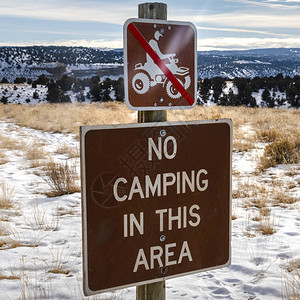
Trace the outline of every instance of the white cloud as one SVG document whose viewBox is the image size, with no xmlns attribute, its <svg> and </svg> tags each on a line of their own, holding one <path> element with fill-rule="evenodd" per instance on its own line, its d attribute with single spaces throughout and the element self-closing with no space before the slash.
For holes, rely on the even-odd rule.
<svg viewBox="0 0 300 300">
<path fill-rule="evenodd" d="M 90 47 L 96 47 L 119 48 L 123 48 L 123 39 L 116 39 L 112 40 L 98 39 L 91 40 L 83 39 L 74 40 L 76 39 L 72 40 L 59 40 L 51 42 L 47 41 L 39 40 L 27 42 L 0 42 L 0 46 L 8 46 L 6 45 L 15 46 L 33 46 L 31 45 L 46 46 L 52 45 L 59 46 L 68 46 L 73 47 L 77 46 Z"/>
<path fill-rule="evenodd" d="M 283 14 L 279 15 L 258 14 L 238 13 L 234 12 L 236 13 L 217 14 L 194 16 L 191 17 L 191 21 L 199 25 L 208 24 L 212 24 L 227 27 L 248 28 L 259 28 L 260 30 L 266 28 L 273 28 L 296 29 L 300 29 L 300 19 L 299 14 L 291 14 L 285 15 Z M 188 16 L 185 17 L 188 18 Z"/>
<path fill-rule="evenodd" d="M 267 48 L 300 48 L 300 38 L 244 38 L 222 37 L 217 38 L 206 38 L 204 39 L 198 38 L 198 50 L 230 50 L 235 49 L 235 50 Z M 123 40 L 121 39 L 108 40 L 104 39 L 96 39 L 92 40 L 82 39 L 77 40 L 58 40 L 53 42 L 43 41 L 36 41 L 25 43 L 16 43 L 12 42 L 8 45 L 15 46 L 26 46 L 37 45 L 46 46 L 50 45 L 65 46 L 77 46 L 96 47 L 119 48 L 123 48 Z M 0 42 L 0 46 L 7 46 L 7 43 Z"/>
<path fill-rule="evenodd" d="M 296 9 L 300 9 L 300 6 L 294 5 L 286 5 L 278 2 L 289 3 L 287 2 L 299 3 L 299 1 L 262 1 L 244 0 L 226 0 L 229 2 L 236 2 L 244 4 L 252 5 L 257 7 L 258 6 L 266 7 L 270 8 L 281 9 L 292 10 Z"/>
<path fill-rule="evenodd" d="M 234 49 L 238 50 L 247 49 L 272 48 L 300 48 L 300 38 L 241 38 L 219 37 L 221 38 L 205 39 L 198 39 L 198 50 L 223 50 Z"/>
<path fill-rule="evenodd" d="M 228 36 L 230 32 L 240 33 L 240 37 L 236 38 L 226 37 L 199 40 L 199 48 L 204 49 L 218 48 L 239 49 L 281 47 L 300 47 L 300 36 L 294 36 L 295 32 L 300 30 L 300 6 L 297 5 L 300 1 L 292 0 L 228 0 L 223 3 L 236 2 L 244 4 L 244 10 L 225 13 L 212 13 L 213 5 L 204 5 L 200 1 L 196 8 L 190 7 L 184 10 L 177 10 L 175 4 L 169 7 L 168 18 L 172 20 L 189 21 L 195 23 L 199 30 L 211 30 L 225 32 Z M 122 25 L 129 17 L 137 17 L 137 5 L 133 2 L 118 4 L 114 1 L 92 0 L 79 1 L 69 0 L 30 0 L 26 1 L 22 0 L 0 0 L 0 16 L 16 16 L 28 18 L 70 21 L 78 21 L 99 22 Z M 105 32 L 99 23 L 99 34 L 95 35 L 93 40 L 88 40 L 88 34 L 86 30 L 82 32 L 80 40 L 71 39 L 61 40 L 57 36 L 57 41 L 53 42 L 47 41 L 47 34 L 55 34 L 55 28 L 44 30 L 45 41 L 31 40 L 27 43 L 18 43 L 18 45 L 47 45 L 51 44 L 58 45 L 85 46 L 122 48 L 122 38 L 121 33 L 113 33 L 105 26 Z M 244 33 L 251 33 L 255 36 L 268 36 L 268 38 L 243 38 Z M 0 42 L 0 45 L 17 45 L 15 41 Z M 68 34 L 68 29 L 62 28 L 58 34 Z M 31 29 L 31 32 L 40 32 L 39 28 Z M 115 40 L 111 41 L 108 36 L 114 36 Z M 267 9 L 268 5 L 273 5 L 272 9 Z M 292 7 L 292 9 L 282 9 L 281 5 L 285 8 Z M 8 32 L 9 28 L 4 28 L 4 32 Z M 208 10 L 203 11 L 203 5 Z M 293 5 L 287 5 L 291 1 Z"/>
<path fill-rule="evenodd" d="M 76 2 L 68 0 L 60 1 L 56 0 L 46 1 L 30 0 L 32 1 L 15 0 L 12 5 L 11 1 L 4 0 L 0 2 L 0 15 L 9 16 L 14 16 L 30 18 L 55 20 L 72 21 L 90 21 L 117 24 L 122 24 L 130 17 L 135 17 L 137 13 L 137 7 L 125 6 L 120 9 L 120 6 L 112 2 L 105 2 L 101 1 L 97 2 L 84 1 L 80 2 Z"/>
<path fill-rule="evenodd" d="M 285 34 L 281 34 L 269 31 L 253 30 L 249 29 L 233 28 L 226 28 L 222 27 L 220 28 L 210 27 L 200 26 L 196 26 L 197 29 L 202 30 L 207 30 L 220 31 L 233 32 L 250 33 L 255 33 L 267 35 L 280 36 L 287 37 L 293 35 Z"/>
</svg>

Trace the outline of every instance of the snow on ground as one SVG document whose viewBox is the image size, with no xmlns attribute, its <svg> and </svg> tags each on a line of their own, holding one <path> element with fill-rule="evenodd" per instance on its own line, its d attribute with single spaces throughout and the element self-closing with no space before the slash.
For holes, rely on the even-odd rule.
<svg viewBox="0 0 300 300">
<path fill-rule="evenodd" d="M 10 238 L 18 241 L 24 246 L 8 249 L 9 245 L 0 245 L 0 276 L 16 276 L 20 279 L 0 279 L 0 299 L 85 299 L 82 290 L 81 209 L 80 207 L 81 195 L 77 193 L 56 197 L 48 197 L 43 193 L 50 190 L 41 167 L 31 167 L 24 150 L 4 150 L 7 162 L 0 165 L 0 179 L 15 191 L 15 209 L 0 209 L 0 226 L 4 227 L 8 235 L 0 237 L 0 241 Z M 270 209 L 270 221 L 276 231 L 274 234 L 264 235 L 257 231 L 259 223 L 255 218 L 259 215 L 259 208 L 249 204 L 252 198 L 266 197 L 270 200 L 276 188 L 279 190 L 288 185 L 290 195 L 299 199 L 300 193 L 300 165 L 281 165 L 261 173 L 255 173 L 257 158 L 262 152 L 265 145 L 260 143 L 255 150 L 248 152 L 233 153 L 233 192 L 234 196 L 232 212 L 236 219 L 232 220 L 232 263 L 230 267 L 169 280 L 166 283 L 167 299 L 282 299 L 285 279 L 286 267 L 291 259 L 300 259 L 300 225 L 299 202 L 285 206 L 274 206 L 271 201 L 266 203 L 266 207 Z M 0 133 L 31 146 L 37 145 L 50 153 L 54 160 L 75 163 L 79 173 L 79 157 L 71 158 L 67 155 L 58 153 L 57 149 L 64 144 L 78 149 L 79 143 L 71 134 L 47 133 L 18 126 L 10 123 L 0 122 Z M 101 295 L 98 299 L 135 299 L 135 287 Z M 62 271 L 55 273 L 49 272 L 54 269 Z M 249 192 L 247 197 L 238 195 Z M 264 194 L 255 195 L 257 190 Z"/>
</svg>

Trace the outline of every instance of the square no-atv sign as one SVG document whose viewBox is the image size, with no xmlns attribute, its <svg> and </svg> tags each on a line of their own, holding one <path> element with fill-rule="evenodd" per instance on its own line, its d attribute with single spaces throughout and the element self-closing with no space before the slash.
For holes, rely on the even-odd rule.
<svg viewBox="0 0 300 300">
<path fill-rule="evenodd" d="M 191 108 L 196 104 L 197 96 L 197 44 L 196 29 L 193 23 L 150 19 L 128 19 L 124 25 L 124 72 L 125 100 L 128 107 L 134 110 L 151 110 L 184 109 Z"/>
</svg>

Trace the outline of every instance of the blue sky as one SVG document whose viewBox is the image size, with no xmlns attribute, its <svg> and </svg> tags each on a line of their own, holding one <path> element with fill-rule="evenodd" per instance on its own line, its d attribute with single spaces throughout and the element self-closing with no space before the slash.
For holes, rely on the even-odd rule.
<svg viewBox="0 0 300 300">
<path fill-rule="evenodd" d="M 137 17 L 138 4 L 148 2 L 144 1 L 62 0 L 0 0 L 0 46 L 48 45 L 84 46 L 122 48 L 122 29 L 127 18 Z M 198 36 L 198 50 L 227 49 L 244 49 L 289 47 L 300 48 L 300 0 L 192 0 L 184 1 L 170 0 L 161 2 L 168 4 L 168 19 L 173 20 L 193 22 L 197 28 Z"/>
</svg>

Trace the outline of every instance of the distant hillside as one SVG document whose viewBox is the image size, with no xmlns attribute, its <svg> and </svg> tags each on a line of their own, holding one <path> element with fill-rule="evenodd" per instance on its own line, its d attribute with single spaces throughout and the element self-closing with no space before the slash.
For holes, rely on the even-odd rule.
<svg viewBox="0 0 300 300">
<path fill-rule="evenodd" d="M 202 78 L 211 78 L 219 76 L 233 78 L 238 77 L 247 78 L 276 76 L 281 73 L 285 76 L 290 76 L 292 77 L 300 74 L 300 49 L 291 49 L 282 48 L 278 49 L 262 49 L 239 51 L 218 51 L 198 52 L 198 76 Z"/>
<path fill-rule="evenodd" d="M 34 46 L 30 47 L 0 47 L 0 81 L 4 77 L 11 81 L 18 77 L 37 79 L 42 73 L 50 77 L 60 77 L 64 74 L 68 74 L 72 73 L 73 69 L 77 72 L 82 71 L 86 77 L 87 76 L 99 75 L 98 70 L 100 69 L 99 64 L 112 64 L 116 65 L 123 64 L 123 53 L 118 51 L 110 50 L 99 48 L 77 47 L 45 46 Z"/>
<path fill-rule="evenodd" d="M 39 75 L 44 74 L 51 77 L 58 78 L 65 74 L 70 74 L 78 77 L 117 75 L 122 75 L 123 53 L 122 49 L 115 49 L 111 50 L 98 48 L 76 47 L 42 46 L 33 46 L 31 47 L 0 47 L 0 82 L 4 76 L 10 83 L 17 77 L 23 77 L 35 80 Z M 198 52 L 198 77 L 203 78 L 211 78 L 219 76 L 231 78 L 238 77 L 249 78 L 269 76 L 275 76 L 280 73 L 286 76 L 294 76 L 300 74 L 300 49 L 264 49 L 240 51 L 214 51 Z"/>
</svg>

